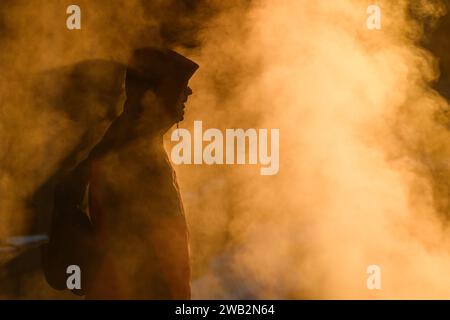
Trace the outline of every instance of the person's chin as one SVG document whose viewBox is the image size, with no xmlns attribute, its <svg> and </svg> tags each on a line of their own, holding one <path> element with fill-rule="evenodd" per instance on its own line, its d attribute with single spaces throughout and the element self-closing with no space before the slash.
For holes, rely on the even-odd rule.
<svg viewBox="0 0 450 320">
<path fill-rule="evenodd" d="M 184 119 L 184 117 L 185 113 L 183 109 L 179 114 L 178 117 L 179 120 L 177 121 L 183 121 Z"/>
</svg>

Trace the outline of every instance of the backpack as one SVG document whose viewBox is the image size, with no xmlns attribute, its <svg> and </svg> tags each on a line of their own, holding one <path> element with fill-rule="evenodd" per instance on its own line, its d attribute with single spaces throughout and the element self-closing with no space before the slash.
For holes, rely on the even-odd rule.
<svg viewBox="0 0 450 320">
<path fill-rule="evenodd" d="M 83 208 L 83 201 L 89 191 L 89 185 L 88 162 L 84 161 L 69 173 L 56 185 L 54 195 L 54 204 L 49 241 L 42 249 L 44 274 L 47 281 L 50 286 L 57 290 L 63 290 L 68 289 L 68 278 L 71 274 L 68 271 L 69 266 L 79 266 L 81 273 L 81 288 L 70 289 L 72 292 L 78 295 L 84 295 L 90 279 L 92 272 L 93 261 L 96 257 L 95 242 L 93 238 L 93 229 L 89 218 L 86 212 Z"/>
</svg>

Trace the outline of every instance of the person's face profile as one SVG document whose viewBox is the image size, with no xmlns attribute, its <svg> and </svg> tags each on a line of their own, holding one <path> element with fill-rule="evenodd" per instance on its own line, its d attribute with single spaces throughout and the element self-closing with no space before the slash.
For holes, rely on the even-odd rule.
<svg viewBox="0 0 450 320">
<path fill-rule="evenodd" d="M 192 93 L 192 89 L 188 86 L 188 82 L 181 85 L 172 78 L 168 78 L 156 85 L 149 85 L 138 80 L 133 86 L 128 86 L 127 97 L 130 101 L 134 101 L 135 109 L 140 120 L 153 127 L 170 127 L 176 123 L 184 120 L 185 108 L 189 97 Z"/>
<path fill-rule="evenodd" d="M 174 89 L 177 85 L 168 81 L 158 88 L 160 89 L 156 91 L 156 98 L 158 102 L 158 107 L 163 110 L 160 111 L 167 116 L 167 120 L 173 124 L 180 121 L 184 120 L 184 112 L 188 98 L 192 94 L 192 90 L 187 83 L 183 85 L 181 90 L 179 89 Z M 151 103 L 150 99 L 144 99 L 147 101 L 147 105 Z"/>
<path fill-rule="evenodd" d="M 190 87 L 186 85 L 179 96 L 178 100 L 175 107 L 175 111 L 178 119 L 181 121 L 184 119 L 185 110 L 186 106 L 185 104 L 187 101 L 190 95 L 193 93 L 191 88 Z"/>
</svg>

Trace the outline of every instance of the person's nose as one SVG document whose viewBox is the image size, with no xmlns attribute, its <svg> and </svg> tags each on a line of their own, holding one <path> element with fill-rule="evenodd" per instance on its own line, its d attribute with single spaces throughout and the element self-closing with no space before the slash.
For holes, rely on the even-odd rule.
<svg viewBox="0 0 450 320">
<path fill-rule="evenodd" d="M 187 87 L 186 90 L 186 94 L 187 96 L 192 95 L 193 92 L 191 88 L 189 87 Z"/>
</svg>

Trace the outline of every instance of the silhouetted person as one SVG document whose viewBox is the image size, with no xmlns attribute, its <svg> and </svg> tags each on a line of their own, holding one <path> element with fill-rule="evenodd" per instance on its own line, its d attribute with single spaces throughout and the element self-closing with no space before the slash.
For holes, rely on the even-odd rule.
<svg viewBox="0 0 450 320">
<path fill-rule="evenodd" d="M 67 125 L 57 124 L 59 132 L 58 142 L 45 146 L 47 162 L 53 164 L 46 167 L 49 173 L 46 178 L 34 190 L 26 200 L 27 210 L 24 216 L 24 228 L 18 233 L 12 233 L 12 236 L 26 236 L 31 242 L 22 245 L 10 254 L 11 258 L 3 262 L 0 266 L 0 296 L 11 298 L 25 298 L 32 297 L 39 298 L 62 297 L 71 296 L 51 290 L 46 283 L 42 271 L 41 250 L 38 246 L 40 242 L 29 239 L 40 238 L 49 233 L 54 194 L 54 188 L 59 179 L 75 167 L 79 162 L 85 158 L 102 137 L 111 123 L 122 111 L 125 96 L 124 83 L 126 68 L 123 64 L 112 61 L 95 59 L 83 61 L 30 75 L 17 84 L 22 90 L 18 94 L 29 95 L 29 103 L 43 113 L 57 115 L 57 119 L 67 121 Z M 28 284 L 30 278 L 34 279 L 34 285 L 40 289 L 30 293 Z M 64 150 L 57 146 L 60 141 L 66 141 Z"/>
<path fill-rule="evenodd" d="M 66 174 L 78 163 L 85 158 L 92 148 L 99 142 L 106 130 L 122 111 L 125 93 L 123 87 L 125 75 L 125 66 L 116 62 L 103 60 L 86 60 L 69 66 L 44 72 L 35 77 L 33 92 L 40 92 L 36 104 L 41 107 L 48 106 L 50 112 L 59 112 L 62 117 L 66 117 L 72 121 L 71 130 L 75 131 L 74 135 L 79 136 L 77 141 L 58 163 L 58 165 L 52 173 L 33 193 L 27 201 L 33 215 L 29 230 L 30 234 L 48 233 L 50 215 L 53 199 L 53 189 L 56 181 Z"/>
<path fill-rule="evenodd" d="M 172 51 L 152 48 L 143 48 L 135 51 L 128 68 L 125 81 L 126 99 L 123 113 L 114 121 L 100 142 L 85 160 L 60 182 L 55 192 L 55 207 L 50 242 L 45 251 L 45 268 L 47 279 L 52 286 L 59 289 L 65 289 L 67 275 L 65 271 L 68 265 L 75 264 L 81 266 L 83 287 L 79 292 L 92 299 L 190 299 L 190 272 L 188 230 L 175 174 L 163 146 L 163 135 L 172 126 L 183 119 L 184 103 L 192 92 L 188 85 L 188 81 L 198 67 L 195 63 Z"/>
</svg>

